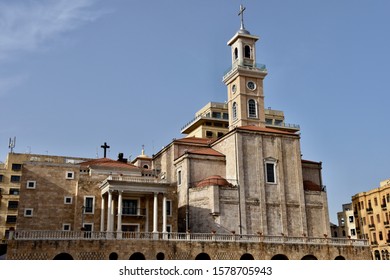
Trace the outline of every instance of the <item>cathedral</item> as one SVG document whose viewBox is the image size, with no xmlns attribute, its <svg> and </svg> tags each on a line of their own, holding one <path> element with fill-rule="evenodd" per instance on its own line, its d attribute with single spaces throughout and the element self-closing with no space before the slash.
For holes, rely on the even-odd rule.
<svg viewBox="0 0 390 280">
<path fill-rule="evenodd" d="M 3 238 L 9 239 L 7 259 L 52 259 L 58 258 L 91 259 L 120 259 L 136 257 L 150 259 L 189 259 L 207 255 L 212 259 L 238 259 L 243 256 L 252 259 L 338 259 L 368 258 L 369 248 L 365 240 L 331 240 L 326 189 L 322 184 L 321 162 L 305 160 L 301 157 L 299 126 L 285 123 L 284 112 L 265 108 L 263 85 L 267 72 L 265 65 L 259 64 L 256 57 L 256 47 L 259 37 L 250 33 L 244 26 L 241 7 L 241 27 L 227 43 L 231 51 L 231 68 L 222 76 L 227 90 L 227 102 L 208 102 L 181 130 L 185 137 L 174 140 L 154 155 L 148 157 L 143 148 L 140 155 L 129 163 L 120 153 L 116 160 L 107 158 L 91 159 L 9 153 L 7 162 L 20 164 L 17 199 L 18 209 L 12 225 L 4 208 L 1 212 L 2 220 Z M 3 168 L 1 187 L 7 192 L 11 188 L 6 181 L 13 175 L 6 164 Z M 229 244 L 221 249 L 217 243 Z M 302 251 L 293 249 L 297 243 Z M 21 246 L 25 242 L 31 246 Z"/>
</svg>

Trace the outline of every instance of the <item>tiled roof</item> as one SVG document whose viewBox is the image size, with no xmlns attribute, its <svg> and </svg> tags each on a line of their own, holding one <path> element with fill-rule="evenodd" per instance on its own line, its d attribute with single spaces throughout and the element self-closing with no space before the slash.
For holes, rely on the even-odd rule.
<svg viewBox="0 0 390 280">
<path fill-rule="evenodd" d="M 86 166 L 93 167 L 97 167 L 112 168 L 129 169 L 133 170 L 140 169 L 134 165 L 127 163 L 126 163 L 119 161 L 114 160 L 107 158 L 99 158 L 101 159 L 92 160 L 84 162 L 83 161 L 80 165 L 83 167 L 88 167 Z"/>
<path fill-rule="evenodd" d="M 196 184 L 196 187 L 215 186 L 213 185 L 224 186 L 231 186 L 231 184 L 224 178 L 218 175 L 213 175 L 202 180 Z"/>
<path fill-rule="evenodd" d="M 193 137 L 187 137 L 183 138 L 174 140 L 174 142 L 185 143 L 200 144 L 204 144 L 206 145 L 211 143 L 216 140 L 214 139 L 205 138 Z"/>
<path fill-rule="evenodd" d="M 200 149 L 188 150 L 188 153 L 193 154 L 203 155 L 220 156 L 225 156 L 225 155 L 211 148 L 202 148 Z"/>
<path fill-rule="evenodd" d="M 241 126 L 237 128 L 240 130 L 257 131 L 262 132 L 275 133 L 289 135 L 294 135 L 296 136 L 297 134 L 283 130 L 278 129 L 274 128 L 263 127 L 255 126 Z"/>
</svg>

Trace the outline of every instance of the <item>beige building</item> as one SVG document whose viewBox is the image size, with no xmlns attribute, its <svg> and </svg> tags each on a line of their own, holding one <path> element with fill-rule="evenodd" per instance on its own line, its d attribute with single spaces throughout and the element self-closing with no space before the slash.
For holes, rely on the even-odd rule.
<svg viewBox="0 0 390 280">
<path fill-rule="evenodd" d="M 23 167 L 23 175 L 21 180 L 20 201 L 17 226 L 17 230 L 22 231 L 28 230 L 57 231 L 73 231 L 108 232 L 118 235 L 143 232 L 151 233 L 177 231 L 175 206 L 176 202 L 172 187 L 164 180 L 158 179 L 150 169 L 140 167 L 127 163 L 121 155 L 118 160 L 103 158 L 86 161 L 76 164 L 36 162 L 24 162 Z"/>
<path fill-rule="evenodd" d="M 390 180 L 385 180 L 381 182 L 379 187 L 366 192 L 362 192 L 354 195 L 352 198 L 352 202 L 353 206 L 358 238 L 368 239 L 370 241 L 373 259 L 379 260 L 382 259 L 390 260 L 390 189 Z"/>
<path fill-rule="evenodd" d="M 69 157 L 35 154 L 31 154 L 9 153 L 4 163 L 0 163 L 0 239 L 8 238 L 10 230 L 15 230 L 18 224 L 17 219 L 19 207 L 19 200 L 20 190 L 27 185 L 33 186 L 33 182 L 27 181 L 22 182 L 23 172 L 23 167 L 25 162 L 29 162 L 53 164 L 72 164 L 81 162 L 87 160 L 86 158 Z"/>
<path fill-rule="evenodd" d="M 355 220 L 352 204 L 353 203 L 349 203 L 347 204 L 343 204 L 342 207 L 342 211 L 337 213 L 338 222 L 338 226 L 334 228 L 332 235 L 334 237 L 339 237 L 346 238 L 357 239 L 357 236 Z"/>
</svg>

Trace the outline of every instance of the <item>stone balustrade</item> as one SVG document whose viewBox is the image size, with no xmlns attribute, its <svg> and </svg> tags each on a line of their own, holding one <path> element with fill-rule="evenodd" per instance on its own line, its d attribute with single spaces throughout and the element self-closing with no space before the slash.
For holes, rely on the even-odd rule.
<svg viewBox="0 0 390 280">
<path fill-rule="evenodd" d="M 347 245 L 364 247 L 369 245 L 368 241 L 360 239 L 336 238 L 296 237 L 288 236 L 268 236 L 259 234 L 251 235 L 226 234 L 208 233 L 164 233 L 142 232 L 100 232 L 78 231 L 16 231 L 12 237 L 16 240 L 80 240 L 84 239 L 95 240 L 110 240 L 114 239 L 119 240 L 160 240 L 179 241 L 210 242 L 232 242 L 253 243 L 257 242 L 283 244 L 303 244 L 326 245 L 338 245 L 343 246 Z"/>
</svg>

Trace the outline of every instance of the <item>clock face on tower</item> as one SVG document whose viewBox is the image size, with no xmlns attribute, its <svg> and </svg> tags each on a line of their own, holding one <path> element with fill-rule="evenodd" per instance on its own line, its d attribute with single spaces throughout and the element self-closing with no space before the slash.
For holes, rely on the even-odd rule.
<svg viewBox="0 0 390 280">
<path fill-rule="evenodd" d="M 247 88 L 251 90 L 254 90 L 256 88 L 256 84 L 252 81 L 248 81 L 250 82 L 247 82 Z"/>
</svg>

